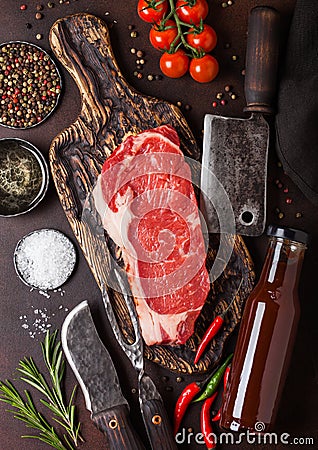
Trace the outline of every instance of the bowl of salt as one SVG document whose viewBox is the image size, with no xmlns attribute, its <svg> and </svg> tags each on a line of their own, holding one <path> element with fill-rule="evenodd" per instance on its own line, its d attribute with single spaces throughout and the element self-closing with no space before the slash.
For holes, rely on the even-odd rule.
<svg viewBox="0 0 318 450">
<path fill-rule="evenodd" d="M 15 269 L 19 277 L 24 283 L 33 288 L 44 291 L 55 290 L 64 284 L 72 274 L 76 263 L 76 251 L 74 245 L 68 237 L 63 233 L 54 229 L 44 228 L 32 232 L 24 236 L 17 244 L 14 253 L 14 263 Z"/>
</svg>

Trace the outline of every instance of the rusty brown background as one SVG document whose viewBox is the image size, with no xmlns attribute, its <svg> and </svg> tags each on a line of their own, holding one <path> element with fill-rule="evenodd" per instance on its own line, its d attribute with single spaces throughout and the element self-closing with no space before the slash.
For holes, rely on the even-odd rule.
<svg viewBox="0 0 318 450">
<path fill-rule="evenodd" d="M 46 2 L 26 0 L 27 10 L 20 11 L 21 0 L 0 0 L 0 42 L 12 40 L 26 40 L 42 46 L 49 52 L 48 35 L 50 27 L 56 19 L 77 12 L 93 13 L 104 19 L 109 26 L 115 54 L 123 74 L 131 85 L 141 92 L 163 98 L 174 103 L 182 102 L 181 108 L 200 144 L 201 140 L 204 114 L 214 112 L 222 115 L 243 117 L 244 100 L 242 71 L 244 67 L 247 21 L 250 8 L 256 5 L 272 5 L 282 13 L 282 55 L 295 0 L 271 0 L 261 1 L 235 0 L 231 7 L 221 8 L 221 0 L 209 1 L 210 12 L 206 21 L 216 29 L 219 41 L 214 53 L 220 63 L 220 73 L 215 81 L 206 85 L 195 83 L 188 75 L 178 80 L 167 79 L 148 81 L 147 74 L 159 74 L 159 53 L 150 47 L 148 40 L 149 25 L 139 19 L 136 12 L 136 1 L 116 0 L 71 0 L 63 4 L 53 0 L 54 8 L 49 9 Z M 112 354 L 126 396 L 131 405 L 133 422 L 144 436 L 136 395 L 130 389 L 137 386 L 135 376 L 113 339 L 107 325 L 99 291 L 82 255 L 78 251 L 78 263 L 74 276 L 63 286 L 64 294 L 52 293 L 50 300 L 30 290 L 16 277 L 12 259 L 15 246 L 19 239 L 32 230 L 44 227 L 60 229 L 73 239 L 72 232 L 61 208 L 51 179 L 49 192 L 41 205 L 27 215 L 9 219 L 0 218 L 0 379 L 14 379 L 19 358 L 32 355 L 43 369 L 38 339 L 32 339 L 22 325 L 27 318 L 31 324 L 36 317 L 33 310 L 46 308 L 53 328 L 60 328 L 67 311 L 84 299 L 88 300 L 102 338 Z M 293 437 L 314 437 L 317 446 L 318 367 L 317 298 L 318 247 L 317 208 L 310 204 L 277 165 L 276 148 L 271 144 L 268 180 L 268 223 L 279 223 L 304 229 L 312 234 L 312 241 L 306 256 L 300 285 L 302 315 L 293 358 L 282 400 L 276 428 L 278 433 L 288 433 Z M 58 108 L 47 121 L 33 129 L 16 131 L 0 127 L 0 137 L 14 136 L 30 140 L 47 156 L 50 143 L 54 136 L 77 117 L 80 106 L 80 99 L 74 83 L 62 68 L 64 91 Z M 0 403 L 0 450 L 15 450 L 22 447 L 26 450 L 34 450 L 48 448 L 45 444 L 32 440 L 21 440 L 20 435 L 27 433 L 24 425 L 5 412 L 5 405 Z M 147 365 L 165 401 L 170 416 L 178 394 L 192 378 L 186 376 L 180 384 L 176 382 L 177 374 L 166 371 L 152 364 Z M 102 434 L 94 428 L 85 407 L 82 394 L 78 392 L 76 401 L 86 443 L 82 445 L 83 450 L 107 449 Z M 266 238 L 245 239 L 259 274 L 266 246 Z M 214 109 L 212 103 L 217 92 L 223 92 L 225 84 L 230 84 L 238 98 Z M 139 80 L 132 74 L 136 69 L 135 57 L 130 51 L 131 46 L 143 50 L 145 54 L 144 78 Z M 187 414 L 184 426 L 193 428 L 194 433 L 199 432 L 199 406 L 195 405 Z M 267 445 L 261 446 L 242 444 L 238 448 L 284 449 L 286 445 Z M 67 369 L 66 387 L 69 392 L 75 381 L 72 372 Z M 36 4 L 43 4 L 43 20 L 35 20 Z M 183 449 L 201 449 L 204 445 L 195 445 L 192 437 L 189 444 L 179 445 Z M 275 179 L 280 179 L 289 189 L 288 195 L 276 187 Z M 129 25 L 134 25 L 139 36 L 134 39 L 130 37 Z M 285 213 L 284 219 L 278 220 L 276 207 Z M 293 199 L 292 205 L 285 204 L 287 196 Z M 37 33 L 43 34 L 43 39 L 39 41 L 35 38 Z M 230 449 L 234 446 L 224 445 L 219 448 Z M 301 218 L 294 217 L 297 212 L 303 213 Z M 232 61 L 232 55 L 238 55 L 237 61 Z M 191 105 L 191 110 L 185 110 L 184 105 Z M 16 386 L 22 389 L 23 385 L 16 381 Z M 225 43 L 230 43 L 231 47 L 226 50 Z"/>
</svg>

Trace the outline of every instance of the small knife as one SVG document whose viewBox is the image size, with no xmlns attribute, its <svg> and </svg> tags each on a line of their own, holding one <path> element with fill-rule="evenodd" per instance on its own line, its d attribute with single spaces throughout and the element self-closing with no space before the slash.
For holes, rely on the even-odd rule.
<svg viewBox="0 0 318 450">
<path fill-rule="evenodd" d="M 105 434 L 107 440 L 108 448 L 114 450 L 141 450 L 145 449 L 139 437 L 132 427 L 128 416 L 129 412 L 128 403 L 122 393 L 116 371 L 109 353 L 101 341 L 95 327 L 87 301 L 83 301 L 70 312 L 63 323 L 61 334 L 62 345 L 67 359 L 76 377 L 83 392 L 87 408 L 91 413 L 91 417 L 97 428 Z"/>
</svg>

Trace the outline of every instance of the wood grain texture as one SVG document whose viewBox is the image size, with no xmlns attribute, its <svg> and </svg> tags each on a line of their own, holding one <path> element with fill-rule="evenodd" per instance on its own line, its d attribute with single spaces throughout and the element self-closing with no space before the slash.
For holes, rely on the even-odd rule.
<svg viewBox="0 0 318 450">
<path fill-rule="evenodd" d="M 182 150 L 186 156 L 199 160 L 200 152 L 190 129 L 179 109 L 170 103 L 140 94 L 127 85 L 118 67 L 111 48 L 107 26 L 97 17 L 85 14 L 78 14 L 58 20 L 50 30 L 50 44 L 56 56 L 72 76 L 77 84 L 82 98 L 82 109 L 78 118 L 71 126 L 61 132 L 52 142 L 50 149 L 50 163 L 54 181 L 61 203 L 75 235 L 100 288 L 111 279 L 112 258 L 120 259 L 120 251 L 105 234 L 103 229 L 91 206 L 86 205 L 104 161 L 127 136 L 163 124 L 170 124 L 175 128 L 180 138 Z M 189 373 L 207 371 L 219 361 L 226 340 L 240 320 L 243 304 L 253 286 L 254 274 L 252 262 L 241 236 L 222 237 L 224 249 L 233 247 L 232 255 L 221 276 L 212 284 L 211 291 L 196 324 L 195 332 L 184 346 L 157 346 L 145 347 L 145 357 L 165 367 L 178 372 Z M 223 311 L 235 293 L 241 278 L 243 278 L 240 293 L 226 318 L 224 328 L 215 339 L 199 365 L 193 366 L 194 353 L 205 330 L 215 315 Z M 129 324 L 128 315 L 122 294 L 111 290 L 111 296 L 120 327 L 129 341 L 133 340 L 133 330 Z M 211 235 L 206 267 L 210 268 L 215 258 L 220 239 L 218 235 Z M 198 174 L 193 173 L 194 178 L 199 179 Z"/>
</svg>

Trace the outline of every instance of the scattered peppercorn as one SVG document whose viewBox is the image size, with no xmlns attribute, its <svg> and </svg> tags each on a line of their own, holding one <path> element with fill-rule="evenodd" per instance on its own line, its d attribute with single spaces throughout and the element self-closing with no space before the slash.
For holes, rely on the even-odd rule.
<svg viewBox="0 0 318 450">
<path fill-rule="evenodd" d="M 26 23 L 26 27 L 27 29 L 31 29 L 32 27 L 33 26 L 29 23 Z"/>
<path fill-rule="evenodd" d="M 0 124 L 13 128 L 28 128 L 36 125 L 49 115 L 56 105 L 61 87 L 61 81 L 55 65 L 48 55 L 41 49 L 31 44 L 16 42 L 13 42 L 0 45 L 0 55 L 2 67 L 0 65 L 0 90 L 2 94 L 0 105 Z"/>
<path fill-rule="evenodd" d="M 224 88 L 225 92 L 230 92 L 231 90 L 231 86 L 230 85 L 226 85 Z"/>
<path fill-rule="evenodd" d="M 140 50 L 137 51 L 137 56 L 138 58 L 142 58 L 144 56 L 144 52 Z"/>
<path fill-rule="evenodd" d="M 20 10 L 24 11 L 25 10 L 27 9 L 27 5 L 25 4 L 21 4 L 20 6 Z"/>
<path fill-rule="evenodd" d="M 51 9 L 54 8 L 54 6 L 55 6 L 53 2 L 48 2 L 47 6 L 49 6 L 47 7 Z"/>
<path fill-rule="evenodd" d="M 176 382 L 179 383 L 183 381 L 183 378 L 180 376 L 179 375 L 176 379 Z"/>
<path fill-rule="evenodd" d="M 227 104 L 226 100 L 222 99 L 220 102 L 221 105 L 224 106 Z"/>
<path fill-rule="evenodd" d="M 149 81 L 153 81 L 154 77 L 152 74 L 148 74 L 147 77 L 147 78 Z"/>
<path fill-rule="evenodd" d="M 285 202 L 288 204 L 292 204 L 293 200 L 293 199 L 289 197 L 287 198 L 286 198 Z"/>
<path fill-rule="evenodd" d="M 224 47 L 225 49 L 229 49 L 231 46 L 231 44 L 229 43 L 225 43 Z"/>
<path fill-rule="evenodd" d="M 179 108 L 180 107 L 182 106 L 182 102 L 181 101 L 177 101 L 176 104 Z"/>
<path fill-rule="evenodd" d="M 297 212 L 295 215 L 296 218 L 301 218 L 302 217 L 302 213 L 301 212 Z"/>
<path fill-rule="evenodd" d="M 37 40 L 41 40 L 43 37 L 43 35 L 39 33 L 35 36 Z"/>
<path fill-rule="evenodd" d="M 132 54 L 136 54 L 136 49 L 135 48 L 131 48 L 130 51 Z"/>
<path fill-rule="evenodd" d="M 229 5 L 225 2 L 221 2 L 223 3 L 221 4 L 222 8 L 225 8 Z"/>
<path fill-rule="evenodd" d="M 245 76 L 246 72 L 245 69 L 242 69 L 241 74 L 243 76 Z"/>
<path fill-rule="evenodd" d="M 139 62 L 142 66 L 143 65 L 145 64 L 145 60 L 144 59 L 140 59 Z"/>
<path fill-rule="evenodd" d="M 188 111 L 190 111 L 192 109 L 191 105 L 187 104 L 185 106 L 185 110 Z"/>
<path fill-rule="evenodd" d="M 43 9 L 43 5 L 41 4 L 37 4 L 36 7 L 37 12 L 38 11 L 42 11 Z"/>
<path fill-rule="evenodd" d="M 214 102 L 213 100 L 212 105 L 214 108 L 217 107 L 218 104 L 215 100 Z"/>
<path fill-rule="evenodd" d="M 280 212 L 280 209 L 277 207 L 276 206 L 275 211 L 277 214 Z"/>
<path fill-rule="evenodd" d="M 169 377 L 167 376 L 163 376 L 162 375 L 161 380 L 166 383 L 167 382 L 169 381 Z"/>
<path fill-rule="evenodd" d="M 138 33 L 136 31 L 132 31 L 130 34 L 130 37 L 134 38 L 138 37 Z"/>
<path fill-rule="evenodd" d="M 155 75 L 155 80 L 160 81 L 158 80 L 162 80 L 163 76 L 162 78 L 162 75 L 158 74 Z"/>
<path fill-rule="evenodd" d="M 283 192 L 286 193 L 290 192 L 289 191 L 288 187 L 287 187 L 285 188 L 284 188 Z"/>
<path fill-rule="evenodd" d="M 233 61 L 237 61 L 238 60 L 238 56 L 236 55 L 232 55 L 232 59 Z"/>
<path fill-rule="evenodd" d="M 43 18 L 43 14 L 42 14 L 39 12 L 38 11 L 35 15 L 36 20 L 41 20 Z"/>
<path fill-rule="evenodd" d="M 142 79 L 143 78 L 143 74 L 139 72 L 138 71 L 137 77 L 138 79 Z"/>
<path fill-rule="evenodd" d="M 283 212 L 281 212 L 278 214 L 278 218 L 280 219 L 283 219 L 285 216 Z"/>
<path fill-rule="evenodd" d="M 216 98 L 220 100 L 221 98 L 222 100 L 223 95 L 224 94 L 220 92 L 216 94 Z"/>
<path fill-rule="evenodd" d="M 134 395 L 135 394 L 137 393 L 137 389 L 136 388 L 132 388 L 131 391 Z"/>
<path fill-rule="evenodd" d="M 232 93 L 230 97 L 231 97 L 232 101 L 233 100 L 237 99 L 237 95 L 233 93 Z"/>
<path fill-rule="evenodd" d="M 132 24 L 128 25 L 128 30 L 133 30 L 134 29 L 134 25 L 130 25 Z"/>
<path fill-rule="evenodd" d="M 278 160 L 277 165 L 280 169 L 282 167 L 282 163 L 279 161 Z"/>
<path fill-rule="evenodd" d="M 233 1 L 232 0 L 228 0 L 227 3 L 229 6 L 233 5 Z"/>
</svg>

